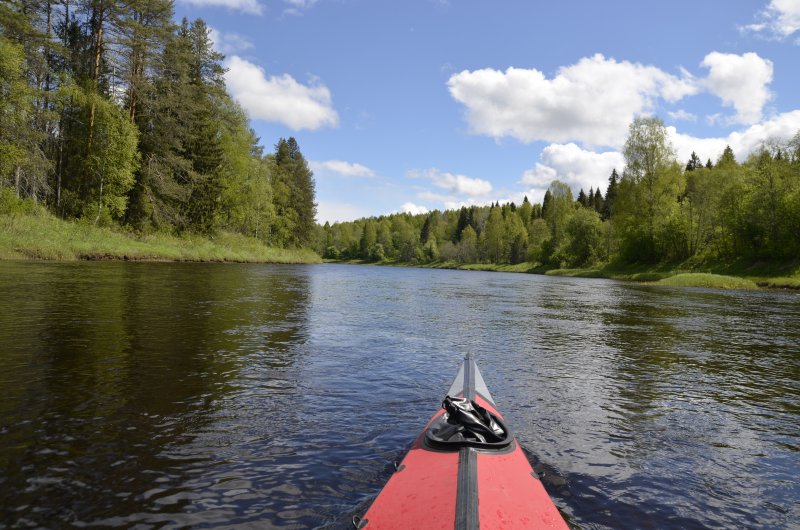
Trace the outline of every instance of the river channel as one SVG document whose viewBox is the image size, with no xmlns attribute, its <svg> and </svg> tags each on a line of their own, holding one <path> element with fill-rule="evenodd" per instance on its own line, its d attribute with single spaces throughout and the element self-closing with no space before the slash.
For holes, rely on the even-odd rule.
<svg viewBox="0 0 800 530">
<path fill-rule="evenodd" d="M 0 528 L 77 527 L 194 528 L 346 528 L 353 514 L 361 514 L 388 479 L 412 441 L 440 403 L 465 353 L 473 352 L 498 405 L 569 525 L 579 529 L 636 528 L 800 528 L 800 294 L 796 292 L 686 289 L 599 280 L 498 273 L 336 265 L 288 266 L 223 264 L 123 263 L 0 263 Z"/>
</svg>

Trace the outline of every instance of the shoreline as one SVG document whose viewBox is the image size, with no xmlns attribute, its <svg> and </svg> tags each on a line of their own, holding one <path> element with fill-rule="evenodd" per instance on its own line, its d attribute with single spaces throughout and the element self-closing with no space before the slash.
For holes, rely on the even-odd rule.
<svg viewBox="0 0 800 530">
<path fill-rule="evenodd" d="M 462 264 L 454 262 L 439 261 L 428 263 L 406 263 L 390 261 L 372 262 L 361 260 L 322 260 L 326 263 L 461 270 L 474 270 L 488 272 L 504 272 L 588 278 L 596 278 L 635 282 L 652 285 L 757 290 L 761 289 L 780 290 L 800 290 L 800 262 L 796 261 L 778 264 L 767 264 L 746 261 L 726 262 L 691 266 L 680 264 L 669 266 L 663 264 L 646 266 L 642 265 L 614 265 L 606 264 L 598 267 L 573 269 L 549 268 L 536 263 L 526 262 L 518 264 Z"/>
<path fill-rule="evenodd" d="M 0 215 L 0 261 L 101 261 L 180 262 L 247 263 L 304 264 L 322 263 L 321 258 L 310 249 L 286 249 L 266 246 L 258 239 L 231 232 L 220 232 L 207 236 L 188 234 L 178 236 L 165 233 L 141 234 L 98 226 L 82 221 L 64 221 L 44 212 L 37 215 Z"/>
</svg>

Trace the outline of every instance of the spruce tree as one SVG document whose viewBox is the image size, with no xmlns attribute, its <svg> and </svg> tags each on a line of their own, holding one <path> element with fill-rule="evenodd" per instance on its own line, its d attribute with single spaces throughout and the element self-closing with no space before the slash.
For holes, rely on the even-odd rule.
<svg viewBox="0 0 800 530">
<path fill-rule="evenodd" d="M 693 151 L 687 164 L 684 171 L 693 171 L 696 169 L 702 168 L 703 166 L 701 159 L 697 156 L 695 152 Z"/>
<path fill-rule="evenodd" d="M 598 188 L 594 194 L 594 198 L 593 202 L 594 210 L 598 213 L 602 214 L 604 210 L 604 199 L 600 190 L 598 186 Z"/>
<path fill-rule="evenodd" d="M 578 195 L 576 202 L 582 207 L 587 207 L 588 205 L 588 200 L 583 188 L 581 188 Z"/>
<path fill-rule="evenodd" d="M 619 178 L 615 168 L 609 178 L 609 183 L 604 201 L 602 213 L 602 219 L 605 220 L 610 219 L 613 213 L 613 203 L 616 198 Z"/>
</svg>

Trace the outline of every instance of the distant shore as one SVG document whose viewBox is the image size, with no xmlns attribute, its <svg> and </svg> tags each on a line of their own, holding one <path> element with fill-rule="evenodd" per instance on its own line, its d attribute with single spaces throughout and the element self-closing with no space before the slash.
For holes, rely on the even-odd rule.
<svg viewBox="0 0 800 530">
<path fill-rule="evenodd" d="M 569 269 L 549 268 L 536 263 L 526 262 L 515 264 L 466 264 L 450 261 L 435 261 L 430 263 L 418 264 L 391 261 L 371 262 L 360 260 L 324 260 L 330 263 L 358 264 L 426 268 L 431 268 L 522 273 L 591 278 L 601 278 L 632 281 L 668 286 L 698 287 L 732 289 L 800 289 L 800 261 L 780 263 L 768 263 L 740 260 L 733 262 L 707 264 L 649 265 L 629 265 L 607 264 L 592 268 Z"/>
<path fill-rule="evenodd" d="M 313 251 L 306 249 L 287 249 L 268 247 L 255 238 L 229 232 L 220 232 L 212 236 L 188 235 L 179 236 L 162 233 L 144 235 L 94 225 L 85 221 L 66 221 L 57 218 L 43 210 L 25 215 L 0 215 L 0 260 L 59 260 L 64 261 L 99 260 L 201 262 L 294 263 L 320 263 L 321 259 Z"/>
</svg>

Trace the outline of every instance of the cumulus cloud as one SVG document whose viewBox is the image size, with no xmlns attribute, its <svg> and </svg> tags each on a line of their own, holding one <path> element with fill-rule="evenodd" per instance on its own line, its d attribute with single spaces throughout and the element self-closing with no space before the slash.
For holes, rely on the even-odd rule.
<svg viewBox="0 0 800 530">
<path fill-rule="evenodd" d="M 604 194 L 607 180 L 614 168 L 621 174 L 624 164 L 624 158 L 621 153 L 616 151 L 596 152 L 584 149 L 573 143 L 566 144 L 551 144 L 544 148 L 534 168 L 525 172 L 522 177 L 521 183 L 528 188 L 535 201 L 540 198 L 553 180 L 558 179 L 568 184 L 576 192 L 582 187 L 586 193 L 591 188 L 596 189 L 600 187 Z"/>
<path fill-rule="evenodd" d="M 566 183 L 576 192 L 581 188 L 588 192 L 590 187 L 599 188 L 605 193 L 610 173 L 614 168 L 622 175 L 625 163 L 622 153 L 615 151 L 609 151 L 600 153 L 584 149 L 573 143 L 568 144 L 551 144 L 544 148 L 536 165 L 523 174 L 521 181 L 532 201 L 541 201 L 545 191 L 553 180 L 557 179 Z M 730 145 L 738 161 L 743 161 L 765 143 L 772 141 L 785 142 L 793 138 L 800 128 L 800 109 L 779 115 L 740 131 L 735 131 L 724 137 L 701 138 L 678 132 L 674 126 L 667 127 L 668 136 L 674 148 L 678 160 L 685 163 L 694 151 L 704 162 L 709 159 L 716 162 L 726 146 Z"/>
<path fill-rule="evenodd" d="M 350 221 L 366 217 L 369 215 L 365 210 L 357 206 L 347 203 L 331 201 L 318 201 L 316 221 L 323 224 L 326 222 L 332 223 Z"/>
<path fill-rule="evenodd" d="M 771 140 L 786 141 L 792 138 L 800 128 L 800 110 L 784 113 L 758 124 L 753 125 L 741 131 L 735 131 L 725 137 L 709 138 L 699 138 L 678 132 L 674 127 L 666 127 L 679 160 L 686 161 L 693 151 L 704 161 L 710 158 L 714 163 L 719 158 L 726 145 L 730 145 L 738 161 L 743 161 L 763 144 Z"/>
<path fill-rule="evenodd" d="M 192 5 L 204 7 L 206 6 L 213 7 L 225 7 L 232 10 L 241 11 L 245 13 L 260 15 L 263 11 L 261 4 L 256 0 L 180 0 L 181 2 Z"/>
<path fill-rule="evenodd" d="M 313 171 L 323 173 L 327 172 L 334 173 L 347 177 L 360 177 L 373 178 L 377 174 L 370 168 L 358 163 L 354 163 L 338 160 L 330 160 L 328 161 L 311 161 L 309 164 Z"/>
<path fill-rule="evenodd" d="M 800 30 L 800 0 L 771 0 L 768 6 L 756 16 L 760 22 L 745 26 L 744 29 L 759 33 L 766 34 L 781 39 L 788 37 Z"/>
<path fill-rule="evenodd" d="M 417 170 L 412 170 L 407 174 L 412 178 L 422 178 L 430 180 L 436 186 L 452 193 L 463 194 L 471 196 L 484 196 L 492 192 L 492 185 L 489 181 L 477 178 L 473 178 L 458 174 L 443 172 L 435 168 L 432 168 L 421 171 Z"/>
<path fill-rule="evenodd" d="M 504 71 L 485 69 L 456 73 L 448 79 L 448 88 L 453 98 L 465 105 L 467 121 L 472 132 L 498 138 L 510 136 L 526 143 L 537 141 L 559 142 L 578 141 L 588 145 L 605 146 L 620 146 L 624 141 L 630 124 L 636 115 L 652 111 L 659 99 L 674 102 L 699 91 L 695 80 L 684 70 L 679 78 L 652 66 L 616 60 L 597 54 L 573 65 L 560 68 L 554 77 L 549 79 L 540 70 L 511 67 Z"/>
<path fill-rule="evenodd" d="M 702 82 L 708 91 L 722 99 L 724 105 L 734 107 L 736 114 L 730 121 L 743 124 L 752 124 L 761 120 L 763 107 L 771 99 L 772 95 L 768 88 L 773 76 L 773 63 L 752 52 L 741 55 L 713 52 L 706 55 L 701 65 L 709 69 L 709 76 Z"/>
<path fill-rule="evenodd" d="M 236 33 L 230 32 L 222 32 L 210 26 L 210 32 L 209 37 L 215 50 L 225 55 L 230 55 L 239 52 L 245 51 L 254 47 L 254 44 L 246 37 Z"/>
<path fill-rule="evenodd" d="M 400 213 L 409 213 L 413 215 L 429 213 L 429 210 L 427 207 L 415 204 L 410 202 L 407 202 L 400 206 Z"/>
<path fill-rule="evenodd" d="M 232 56 L 225 62 L 228 69 L 225 75 L 226 84 L 231 94 L 242 106 L 251 118 L 281 123 L 294 130 L 307 129 L 315 130 L 326 126 L 337 127 L 339 120 L 338 114 L 333 107 L 331 93 L 327 87 L 316 82 L 309 85 L 303 85 L 287 74 L 267 77 L 263 69 L 256 65 L 237 56 Z"/>
</svg>

